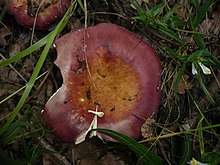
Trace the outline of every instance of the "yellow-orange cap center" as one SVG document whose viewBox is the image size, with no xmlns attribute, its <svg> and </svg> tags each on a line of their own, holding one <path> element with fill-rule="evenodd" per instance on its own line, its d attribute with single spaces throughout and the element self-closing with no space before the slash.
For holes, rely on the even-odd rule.
<svg viewBox="0 0 220 165">
<path fill-rule="evenodd" d="M 79 85 L 78 91 L 76 95 L 76 99 L 78 100 L 78 106 L 86 110 L 94 108 L 97 103 L 99 106 L 99 111 L 105 112 L 105 117 L 112 118 L 119 120 L 126 116 L 131 114 L 133 109 L 134 109 L 139 98 L 138 94 L 139 92 L 139 86 L 137 80 L 137 76 L 134 71 L 132 67 L 122 59 L 108 51 L 108 49 L 104 47 L 99 47 L 96 51 L 92 58 L 88 60 L 89 67 L 78 73 L 80 77 L 81 81 Z"/>
</svg>

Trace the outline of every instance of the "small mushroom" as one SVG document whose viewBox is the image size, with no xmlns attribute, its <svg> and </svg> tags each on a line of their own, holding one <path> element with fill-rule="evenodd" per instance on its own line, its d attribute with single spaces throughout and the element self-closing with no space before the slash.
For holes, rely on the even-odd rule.
<svg viewBox="0 0 220 165">
<path fill-rule="evenodd" d="M 58 19 L 62 17 L 67 9 L 71 2 L 71 0 L 21 0 L 10 0 L 10 2 L 8 8 L 8 12 L 14 15 L 17 22 L 21 25 L 28 28 L 32 28 L 34 24 L 36 29 L 44 29 L 48 27 Z M 36 19 L 36 23 L 35 23 L 35 19 Z"/>
<path fill-rule="evenodd" d="M 145 42 L 129 31 L 115 24 L 103 23 L 97 25 L 66 34 L 55 42 L 58 55 L 55 64 L 60 68 L 63 78 L 63 84 L 53 96 L 48 101 L 42 113 L 46 123 L 53 131 L 55 135 L 63 141 L 69 143 L 73 143 L 88 132 L 92 124 L 96 123 L 98 128 L 110 129 L 124 134 L 136 139 L 141 137 L 141 126 L 147 118 L 151 117 L 157 110 L 160 100 L 160 78 L 161 68 L 160 63 L 154 50 Z M 105 135 L 98 134 L 103 138 L 109 140 Z"/>
</svg>

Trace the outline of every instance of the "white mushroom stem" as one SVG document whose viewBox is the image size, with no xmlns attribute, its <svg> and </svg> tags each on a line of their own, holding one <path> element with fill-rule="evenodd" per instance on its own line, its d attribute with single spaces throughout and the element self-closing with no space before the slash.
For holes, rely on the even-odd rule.
<svg viewBox="0 0 220 165">
<path fill-rule="evenodd" d="M 88 113 L 90 113 L 94 114 L 94 117 L 89 127 L 82 135 L 78 137 L 75 143 L 76 144 L 78 144 L 84 141 L 85 141 L 86 136 L 90 130 L 99 128 L 97 127 L 98 125 L 97 117 L 102 117 L 104 116 L 104 112 L 98 112 L 98 105 L 96 105 L 96 107 L 95 111 L 93 110 L 88 110 Z M 92 131 L 90 135 L 90 138 L 97 135 L 97 131 Z"/>
</svg>

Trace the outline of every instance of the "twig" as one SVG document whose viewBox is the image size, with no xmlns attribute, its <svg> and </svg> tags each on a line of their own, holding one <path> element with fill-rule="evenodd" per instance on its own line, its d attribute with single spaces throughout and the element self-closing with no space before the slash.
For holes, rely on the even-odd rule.
<svg viewBox="0 0 220 165">
<path fill-rule="evenodd" d="M 87 36 L 88 38 L 87 23 L 87 16 L 88 18 L 87 13 L 88 15 L 87 10 L 87 4 L 86 0 L 84 0 L 85 15 L 85 23 L 84 21 L 85 25 L 84 40 L 84 56 L 86 63 L 86 67 L 90 78 L 92 82 L 95 89 L 96 90 L 97 90 L 96 86 L 91 74 L 88 62 L 87 53 L 86 47 L 87 49 L 86 40 Z"/>
<path fill-rule="evenodd" d="M 69 162 L 65 156 L 63 156 L 54 149 L 44 138 L 40 137 L 38 137 L 38 139 L 43 147 L 48 150 L 52 152 L 51 153 L 54 157 L 60 161 L 65 165 L 72 165 L 71 162 Z"/>
</svg>

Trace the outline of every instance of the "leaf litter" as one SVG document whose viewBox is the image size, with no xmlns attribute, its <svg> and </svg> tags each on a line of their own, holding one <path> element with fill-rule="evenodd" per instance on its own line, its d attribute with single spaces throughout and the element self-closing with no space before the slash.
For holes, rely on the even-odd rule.
<svg viewBox="0 0 220 165">
<path fill-rule="evenodd" d="M 124 149 L 125 153 L 123 154 L 114 148 L 121 148 L 114 144 L 107 147 L 105 142 L 99 141 L 94 142 L 94 140 L 89 141 L 84 144 L 80 144 L 75 148 L 62 144 L 58 141 L 53 139 L 47 131 L 41 132 L 41 131 L 30 138 L 23 140 L 24 144 L 28 141 L 30 146 L 34 146 L 35 135 L 38 137 L 43 137 L 46 143 L 39 143 L 41 149 L 49 151 L 52 148 L 46 148 L 47 144 L 54 145 L 52 152 L 37 155 L 47 161 L 42 163 L 46 165 L 51 163 L 58 164 L 58 162 L 62 164 L 67 164 L 74 161 L 78 164 L 85 162 L 88 164 L 103 160 L 102 164 L 106 163 L 119 164 L 126 164 L 126 159 L 120 157 L 119 155 L 130 157 L 133 156 L 129 150 Z M 163 126 L 168 126 L 166 127 L 173 131 L 178 131 L 178 122 L 182 122 L 189 117 L 185 114 L 187 108 L 191 113 L 192 120 L 185 120 L 189 123 L 199 116 L 192 107 L 191 103 L 188 99 L 187 90 L 192 91 L 200 108 L 205 110 L 204 113 L 208 113 L 210 111 L 214 114 L 216 114 L 215 106 L 209 106 L 209 104 L 206 96 L 202 97 L 195 80 L 191 80 L 192 76 L 188 73 L 182 77 L 178 85 L 178 93 L 180 97 L 180 102 L 175 101 L 172 90 L 173 83 L 172 74 L 168 73 L 170 77 L 163 82 L 167 87 L 163 88 L 163 97 L 161 103 L 160 111 L 156 122 Z M 12 24 L 7 27 L 1 27 L 0 32 L 0 48 L 2 55 L 7 58 L 26 48 L 30 41 L 30 33 L 20 27 L 14 28 Z M 39 92 L 33 91 L 34 96 L 27 103 L 28 105 L 42 107 L 47 100 L 62 82 L 59 71 L 56 67 L 53 67 L 52 72 L 53 72 L 40 87 L 40 82 L 34 85 L 36 90 L 37 88 Z M 9 67 L 0 68 L 0 99 L 4 98 L 25 84 L 23 79 L 12 69 Z M 219 35 L 220 27 L 220 14 L 219 10 L 214 10 L 209 13 L 199 26 L 199 31 L 205 35 L 208 34 Z M 171 153 L 176 149 L 173 145 L 176 145 L 179 152 L 180 148 L 181 140 L 177 138 L 164 139 L 166 140 L 161 140 L 157 147 L 161 147 L 161 152 L 157 151 L 168 162 L 177 163 L 176 161 L 180 155 Z M 17 62 L 12 66 L 27 80 L 28 80 L 36 63 L 39 52 L 30 56 L 36 56 L 34 57 L 28 57 Z M 21 93 L 17 93 L 15 97 L 8 100 L 4 104 L 4 106 L 0 105 L 1 114 L 0 117 L 0 122 L 3 123 L 10 113 L 11 111 L 16 105 L 18 99 L 21 95 Z M 214 97 L 217 93 L 219 95 L 220 82 L 219 71 L 215 71 L 215 75 L 209 78 L 205 76 L 206 84 Z M 111 17 L 108 15 L 93 15 L 97 20 L 115 22 L 129 28 L 137 31 L 135 27 L 139 26 L 136 23 L 132 24 L 125 21 L 120 18 Z M 182 0 L 174 3 L 181 9 L 176 11 L 176 15 L 184 20 L 188 20 L 189 13 L 186 13 L 185 6 Z M 156 135 L 155 130 L 146 135 L 145 133 L 149 131 L 148 127 L 154 127 L 154 121 L 145 120 L 147 121 L 141 130 L 145 138 L 151 138 Z M 14 140 L 11 145 L 6 145 L 11 151 L 12 156 L 19 157 L 26 156 L 20 152 L 21 148 L 20 149 Z M 54 59 L 55 53 L 51 52 L 45 65 L 44 70 L 45 71 L 52 65 L 51 63 Z M 208 47 L 216 54 L 220 53 L 217 40 Z M 111 11 L 113 2 L 109 2 L 102 8 L 106 10 L 106 14 Z M 99 9 L 91 4 L 89 4 L 87 9 L 91 12 L 99 11 Z M 34 122 L 38 128 L 43 126 L 42 125 L 38 118 L 29 122 Z M 40 32 L 38 31 L 34 33 L 36 40 L 45 32 Z M 206 146 L 207 150 L 213 150 L 213 148 L 208 145 L 212 142 L 207 140 Z M 127 14 L 120 7 L 120 11 L 114 8 L 114 12 Z M 17 118 L 21 119 L 24 114 L 24 108 Z M 162 39 L 157 42 L 163 46 L 164 42 Z M 79 12 L 74 16 L 77 17 L 84 14 Z M 144 1 L 139 1 L 143 6 L 147 2 Z M 143 29 L 140 35 L 145 35 L 146 33 Z M 36 111 L 31 111 L 33 116 L 36 116 Z M 70 23 L 71 28 L 74 24 L 74 19 Z M 153 4 L 157 1 L 149 1 L 147 3 Z M 83 21 L 81 21 L 81 25 L 76 25 L 83 27 Z M 195 150 L 199 150 L 198 147 L 193 146 Z M 116 3 L 120 3 L 120 0 L 117 0 Z M 156 40 L 154 36 L 150 36 L 155 40 Z M 179 143 L 174 143 L 177 139 Z M 196 151 L 194 155 L 199 155 Z M 38 164 L 43 159 L 39 159 Z M 180 115 L 176 116 L 177 111 Z M 175 66 L 172 66 L 173 72 Z M 76 19 L 80 20 L 83 18 L 78 18 Z M 166 80 L 170 81 L 166 84 Z M 24 130 L 28 132 L 28 128 Z M 88 148 L 88 152 L 84 150 Z M 90 20 L 90 23 L 95 20 Z M 16 34 L 19 33 L 20 37 Z M 21 143 L 20 139 L 17 140 Z M 71 29 L 67 29 L 69 32 Z M 28 152 L 35 153 L 30 151 Z"/>
</svg>

